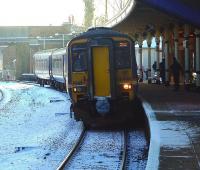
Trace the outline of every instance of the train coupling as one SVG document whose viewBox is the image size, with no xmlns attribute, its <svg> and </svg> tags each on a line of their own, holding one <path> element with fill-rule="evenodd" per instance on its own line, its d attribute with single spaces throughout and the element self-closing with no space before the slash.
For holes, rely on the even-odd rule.
<svg viewBox="0 0 200 170">
<path fill-rule="evenodd" d="M 107 115 L 110 111 L 110 104 L 108 100 L 108 98 L 104 97 L 96 97 L 96 109 L 99 114 L 103 116 Z"/>
</svg>

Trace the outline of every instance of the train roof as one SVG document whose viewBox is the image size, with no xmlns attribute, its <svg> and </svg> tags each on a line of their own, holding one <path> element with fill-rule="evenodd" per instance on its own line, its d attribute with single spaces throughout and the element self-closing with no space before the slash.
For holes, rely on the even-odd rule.
<svg viewBox="0 0 200 170">
<path fill-rule="evenodd" d="M 61 54 L 67 53 L 66 48 L 61 48 L 54 50 L 52 53 L 52 55 Z"/>
<path fill-rule="evenodd" d="M 131 39 L 130 36 L 129 36 L 126 34 L 116 31 L 112 30 L 111 28 L 105 27 L 96 27 L 92 28 L 88 29 L 89 30 L 85 32 L 80 34 L 76 37 L 73 39 L 72 40 L 72 41 L 77 39 L 95 37 L 106 37 L 110 36 L 125 37 Z"/>
<path fill-rule="evenodd" d="M 42 50 L 35 53 L 34 55 L 39 55 L 44 54 L 51 55 L 52 52 L 56 50 L 56 48 L 52 49 Z"/>
</svg>

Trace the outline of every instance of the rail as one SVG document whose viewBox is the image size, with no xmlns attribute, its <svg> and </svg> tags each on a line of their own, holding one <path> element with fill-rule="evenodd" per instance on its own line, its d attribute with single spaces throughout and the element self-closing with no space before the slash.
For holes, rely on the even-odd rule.
<svg viewBox="0 0 200 170">
<path fill-rule="evenodd" d="M 112 18 L 108 20 L 105 24 L 106 27 L 112 27 L 116 25 L 126 18 L 131 12 L 133 9 L 136 3 L 135 0 L 129 0 L 121 11 L 116 15 Z"/>
<path fill-rule="evenodd" d="M 127 130 L 124 130 L 124 141 L 123 152 L 122 159 L 120 167 L 120 170 L 122 170 L 126 169 L 126 163 L 127 149 L 127 142 L 128 134 Z"/>
<path fill-rule="evenodd" d="M 3 100 L 4 96 L 3 92 L 0 88 L 0 102 Z"/>
<path fill-rule="evenodd" d="M 61 163 L 57 169 L 58 170 L 63 170 L 64 169 L 66 165 L 69 161 L 77 149 L 80 144 L 83 140 L 85 135 L 86 129 L 85 131 L 85 127 L 83 127 L 83 129 L 79 138 L 76 143 L 75 143 L 73 147 L 69 153 Z"/>
</svg>

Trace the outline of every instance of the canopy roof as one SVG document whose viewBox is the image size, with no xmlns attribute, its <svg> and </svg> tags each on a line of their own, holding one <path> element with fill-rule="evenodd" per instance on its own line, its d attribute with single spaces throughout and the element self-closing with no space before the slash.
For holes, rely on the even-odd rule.
<svg viewBox="0 0 200 170">
<path fill-rule="evenodd" d="M 128 16 L 123 20 L 114 26 L 113 28 L 128 33 L 134 33 L 151 31 L 155 31 L 155 29 L 163 29 L 168 28 L 173 25 L 176 24 L 189 24 L 200 28 L 200 1 L 198 0 L 135 0 L 135 5 L 133 5 L 132 9 Z"/>
</svg>

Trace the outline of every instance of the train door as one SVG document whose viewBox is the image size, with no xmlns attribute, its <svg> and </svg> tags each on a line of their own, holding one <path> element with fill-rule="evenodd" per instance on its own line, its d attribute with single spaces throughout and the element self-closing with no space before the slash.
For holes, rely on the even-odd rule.
<svg viewBox="0 0 200 170">
<path fill-rule="evenodd" d="M 110 86 L 110 71 L 109 67 L 110 63 L 109 62 L 109 48 L 107 47 L 94 47 L 92 48 L 93 66 L 93 74 L 94 96 L 98 97 L 103 96 L 109 96 L 111 95 Z"/>
</svg>

